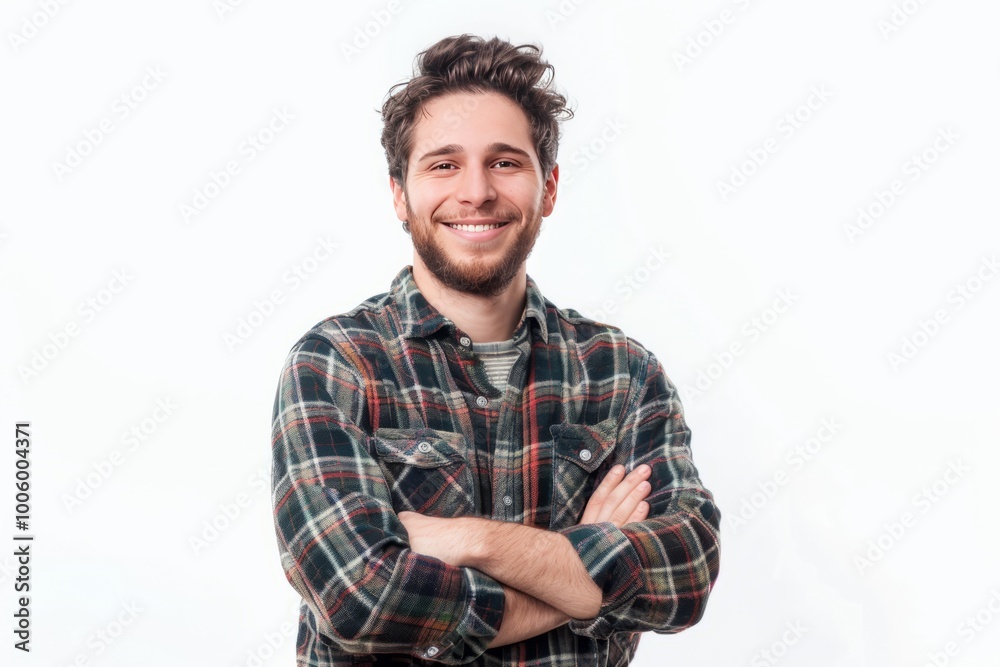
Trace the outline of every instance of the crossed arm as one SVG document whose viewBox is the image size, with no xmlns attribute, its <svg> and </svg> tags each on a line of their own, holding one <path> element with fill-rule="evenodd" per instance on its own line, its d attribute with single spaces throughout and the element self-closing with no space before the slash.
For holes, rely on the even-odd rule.
<svg viewBox="0 0 1000 667">
<path fill-rule="evenodd" d="M 586 619 L 595 617 L 601 608 L 602 594 L 567 537 L 559 533 L 524 525 L 475 517 L 442 518 L 426 516 L 415 512 L 400 512 L 398 516 L 408 532 L 410 548 L 417 553 L 437 558 L 451 565 L 473 567 L 502 583 L 505 595 L 504 615 L 499 632 L 489 646 L 494 647 L 517 642 L 545 633 L 575 618 Z M 642 521 L 648 512 L 648 504 L 643 501 L 651 489 L 649 482 L 650 468 L 643 464 L 626 475 L 623 465 L 616 465 L 604 478 L 589 500 L 580 524 L 610 521 L 619 527 L 633 521 Z"/>
<path fill-rule="evenodd" d="M 531 638 L 567 623 L 574 633 L 601 639 L 620 631 L 678 632 L 698 621 L 719 570 L 719 513 L 690 459 L 689 437 L 677 395 L 651 352 L 633 357 L 631 398 L 616 437 L 623 464 L 651 464 L 657 489 L 635 490 L 640 481 L 612 469 L 592 495 L 579 524 L 555 532 L 472 517 L 439 519 L 393 510 L 391 493 L 376 460 L 368 453 L 364 424 L 369 378 L 360 370 L 351 350 L 316 336 L 305 338 L 287 357 L 275 401 L 272 420 L 272 499 L 276 534 L 284 575 L 310 608 L 311 632 L 325 636 L 324 642 L 347 654 L 401 653 L 454 665 L 467 663 L 487 649 Z M 626 500 L 633 491 L 646 498 Z M 544 558 L 531 557 L 543 549 Z"/>
</svg>

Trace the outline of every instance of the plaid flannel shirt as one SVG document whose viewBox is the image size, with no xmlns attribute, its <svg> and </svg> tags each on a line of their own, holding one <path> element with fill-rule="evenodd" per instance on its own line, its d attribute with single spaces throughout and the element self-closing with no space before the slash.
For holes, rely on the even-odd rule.
<svg viewBox="0 0 1000 667">
<path fill-rule="evenodd" d="M 406 265 L 394 278 L 389 292 L 368 299 L 349 312 L 319 322 L 292 347 L 282 371 L 273 410 L 272 504 L 281 562 L 288 581 L 302 597 L 297 642 L 298 666 L 435 664 L 597 666 L 626 665 L 634 656 L 641 632 L 676 633 L 699 621 L 718 573 L 720 513 L 691 459 L 690 436 L 676 391 L 653 354 L 618 329 L 551 304 L 528 275 L 525 312 L 513 336 L 520 353 L 502 392 L 491 385 L 467 335 L 425 300 Z M 476 516 L 557 531 L 569 539 L 604 598 L 594 619 L 574 619 L 560 627 L 516 644 L 487 648 L 503 622 L 504 595 L 499 581 L 471 567 L 457 567 L 411 550 L 397 512 L 407 510 L 440 517 Z M 630 470 L 644 462 L 652 467 L 649 518 L 617 528 L 613 522 L 577 525 L 592 491 L 615 463 Z"/>
</svg>

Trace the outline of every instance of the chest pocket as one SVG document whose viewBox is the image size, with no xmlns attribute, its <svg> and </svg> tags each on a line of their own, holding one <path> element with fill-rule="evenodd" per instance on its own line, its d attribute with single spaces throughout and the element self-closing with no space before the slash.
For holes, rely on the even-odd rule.
<svg viewBox="0 0 1000 667">
<path fill-rule="evenodd" d="M 577 525 L 589 499 L 600 480 L 598 470 L 616 447 L 618 423 L 617 418 L 610 418 L 592 425 L 563 423 L 550 425 L 550 433 L 553 437 L 552 482 L 553 493 L 550 523 L 550 529 L 555 530 Z"/>
<path fill-rule="evenodd" d="M 379 428 L 369 439 L 371 454 L 378 462 L 391 493 L 393 508 L 397 511 L 412 511 L 439 517 L 455 517 L 473 514 L 475 507 L 475 476 L 467 456 L 466 440 L 463 434 L 424 428 L 410 429 Z"/>
</svg>

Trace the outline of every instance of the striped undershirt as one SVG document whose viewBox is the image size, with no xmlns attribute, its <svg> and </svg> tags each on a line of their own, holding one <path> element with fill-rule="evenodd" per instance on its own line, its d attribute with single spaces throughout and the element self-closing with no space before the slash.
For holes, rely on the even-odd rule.
<svg viewBox="0 0 1000 667">
<path fill-rule="evenodd" d="M 506 341 L 501 341 L 481 343 L 472 342 L 472 349 L 479 356 L 485 367 L 490 383 L 500 391 L 505 391 L 511 368 L 519 353 L 515 346 L 514 338 Z"/>
</svg>

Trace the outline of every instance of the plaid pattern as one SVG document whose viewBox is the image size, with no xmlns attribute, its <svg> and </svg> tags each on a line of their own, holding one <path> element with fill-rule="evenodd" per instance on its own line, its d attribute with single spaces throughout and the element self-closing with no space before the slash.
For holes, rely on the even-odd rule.
<svg viewBox="0 0 1000 667">
<path fill-rule="evenodd" d="M 303 598 L 297 642 L 298 666 L 433 664 L 600 666 L 626 665 L 634 655 L 641 632 L 676 633 L 699 621 L 718 573 L 720 513 L 694 466 L 679 396 L 654 355 L 618 329 L 547 302 L 529 275 L 524 314 L 513 336 L 519 353 L 504 392 L 492 386 L 465 333 L 425 300 L 406 265 L 394 278 L 389 292 L 368 299 L 349 312 L 320 321 L 293 346 L 283 367 L 274 405 L 272 435 L 272 502 L 281 562 L 289 582 Z M 405 509 L 440 517 L 477 516 L 561 532 L 570 540 L 604 597 L 596 618 L 575 621 L 520 643 L 487 649 L 503 619 L 504 594 L 498 581 L 473 568 L 455 567 L 409 550 L 406 532 L 396 513 Z M 629 470 L 644 462 L 652 466 L 649 518 L 618 528 L 610 522 L 576 526 L 592 491 L 612 466 L 621 463 Z"/>
</svg>

